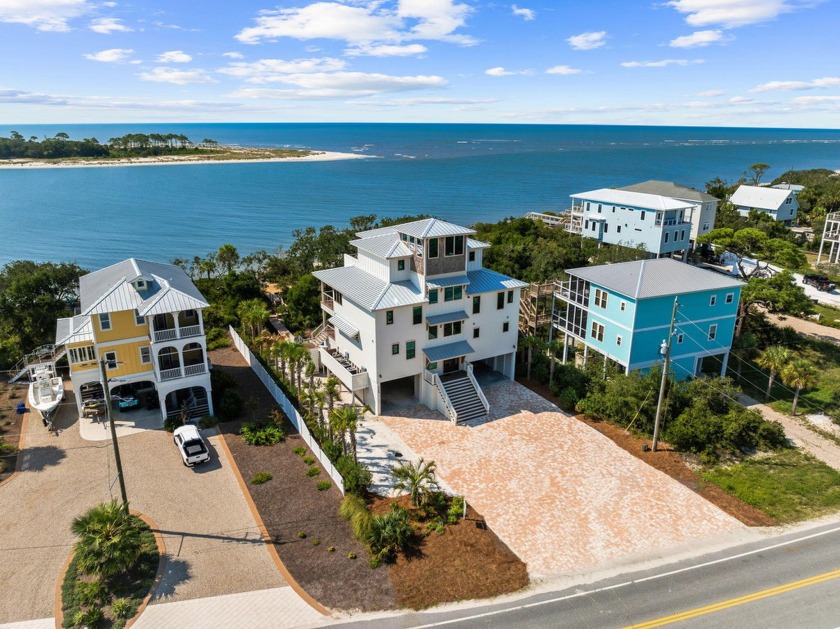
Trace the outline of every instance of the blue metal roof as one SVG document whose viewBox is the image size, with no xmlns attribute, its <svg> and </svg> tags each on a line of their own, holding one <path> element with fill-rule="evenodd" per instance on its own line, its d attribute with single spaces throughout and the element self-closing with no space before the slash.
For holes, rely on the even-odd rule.
<svg viewBox="0 0 840 629">
<path fill-rule="evenodd" d="M 455 312 L 451 312 L 427 316 L 426 319 L 427 323 L 431 325 L 438 325 L 451 322 L 466 320 L 470 316 L 464 311 L 457 311 Z"/>
<path fill-rule="evenodd" d="M 528 286 L 527 283 L 496 272 L 488 269 L 481 269 L 468 272 L 469 284 L 467 288 L 467 295 L 473 295 L 481 293 L 501 291 L 517 288 L 523 288 Z"/>
<path fill-rule="evenodd" d="M 460 340 L 452 343 L 424 348 L 423 352 L 429 360 L 434 362 L 467 355 L 473 353 L 474 351 L 467 341 Z"/>
<path fill-rule="evenodd" d="M 442 288 L 459 285 L 465 285 L 470 283 L 470 279 L 465 275 L 458 275 L 460 276 L 427 279 L 426 283 L 427 287 L 434 288 Z"/>
</svg>

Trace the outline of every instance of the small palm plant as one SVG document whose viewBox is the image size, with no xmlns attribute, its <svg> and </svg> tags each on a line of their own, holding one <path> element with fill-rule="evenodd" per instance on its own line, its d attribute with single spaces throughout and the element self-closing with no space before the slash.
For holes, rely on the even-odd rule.
<svg viewBox="0 0 840 629">
<path fill-rule="evenodd" d="M 795 387 L 795 393 L 792 405 L 792 414 L 795 415 L 800 393 L 803 388 L 807 388 L 813 386 L 817 379 L 817 371 L 814 365 L 809 361 L 805 359 L 795 359 L 784 366 L 781 372 L 782 379 L 785 385 Z"/>
<path fill-rule="evenodd" d="M 394 489 L 407 492 L 413 506 L 419 507 L 425 504 L 431 494 L 437 489 L 436 470 L 436 465 L 434 461 L 426 463 L 422 457 L 416 464 L 409 461 L 402 461 L 399 466 L 391 467 L 391 476 L 394 482 Z"/>
<path fill-rule="evenodd" d="M 128 513 L 127 509 L 113 501 L 99 505 L 73 520 L 71 531 L 79 537 L 74 547 L 79 567 L 82 572 L 100 577 L 109 577 L 126 571 L 133 567 L 143 551 L 143 543 L 138 519 Z"/>
<path fill-rule="evenodd" d="M 369 547 L 377 561 L 393 558 L 398 551 L 410 548 L 413 540 L 413 529 L 411 525 L 409 511 L 392 503 L 391 510 L 385 514 L 373 517 L 370 521 L 368 536 Z"/>
</svg>

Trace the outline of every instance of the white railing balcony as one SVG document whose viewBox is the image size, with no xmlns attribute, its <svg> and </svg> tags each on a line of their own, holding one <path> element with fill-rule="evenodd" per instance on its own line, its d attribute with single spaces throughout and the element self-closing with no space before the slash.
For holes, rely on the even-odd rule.
<svg viewBox="0 0 840 629">
<path fill-rule="evenodd" d="M 172 340 L 177 339 L 177 330 L 174 328 L 168 328 L 170 329 L 154 330 L 154 342 L 160 342 Z"/>
<path fill-rule="evenodd" d="M 206 373 L 206 366 L 204 362 L 192 365 L 188 365 L 184 367 L 184 376 L 187 377 Z"/>
<path fill-rule="evenodd" d="M 327 296 L 322 296 L 321 303 L 322 308 L 330 313 L 334 313 L 334 300 Z"/>
<path fill-rule="evenodd" d="M 180 328 L 180 338 L 185 338 L 199 336 L 202 334 L 201 324 L 198 325 L 186 326 Z"/>
<path fill-rule="evenodd" d="M 319 348 L 321 363 L 343 383 L 347 387 L 353 391 L 363 390 L 368 387 L 370 382 L 368 372 L 361 368 L 357 367 L 345 359 L 334 356 L 331 350 L 324 347 Z"/>
<path fill-rule="evenodd" d="M 160 381 L 166 381 L 171 380 L 183 377 L 182 371 L 180 367 L 164 370 L 160 370 Z"/>
</svg>

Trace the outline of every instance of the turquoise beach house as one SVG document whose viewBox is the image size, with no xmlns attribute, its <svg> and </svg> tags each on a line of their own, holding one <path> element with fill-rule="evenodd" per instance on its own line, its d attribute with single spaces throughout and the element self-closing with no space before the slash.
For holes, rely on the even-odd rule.
<svg viewBox="0 0 840 629">
<path fill-rule="evenodd" d="M 555 308 L 554 327 L 563 337 L 563 363 L 567 362 L 580 348 L 583 362 L 589 361 L 593 352 L 605 357 L 626 373 L 633 370 L 645 370 L 662 362 L 676 298 L 675 330 L 671 346 L 671 373 L 677 380 L 704 374 L 724 375 L 734 334 L 742 281 L 667 258 L 662 258 L 566 270 L 570 278 L 556 294 L 560 305 Z"/>
</svg>

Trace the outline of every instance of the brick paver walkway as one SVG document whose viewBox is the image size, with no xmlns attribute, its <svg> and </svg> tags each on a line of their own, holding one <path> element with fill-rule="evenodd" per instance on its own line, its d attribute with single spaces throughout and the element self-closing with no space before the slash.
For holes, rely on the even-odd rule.
<svg viewBox="0 0 840 629">
<path fill-rule="evenodd" d="M 439 475 L 483 514 L 491 528 L 526 563 L 533 578 L 578 573 L 660 552 L 743 528 L 742 524 L 676 481 L 624 451 L 603 435 L 565 414 L 549 402 L 517 383 L 506 381 L 485 388 L 492 412 L 491 420 L 475 426 L 456 426 L 422 406 L 399 408 L 403 416 L 378 417 L 414 451 L 438 464 Z"/>
</svg>

